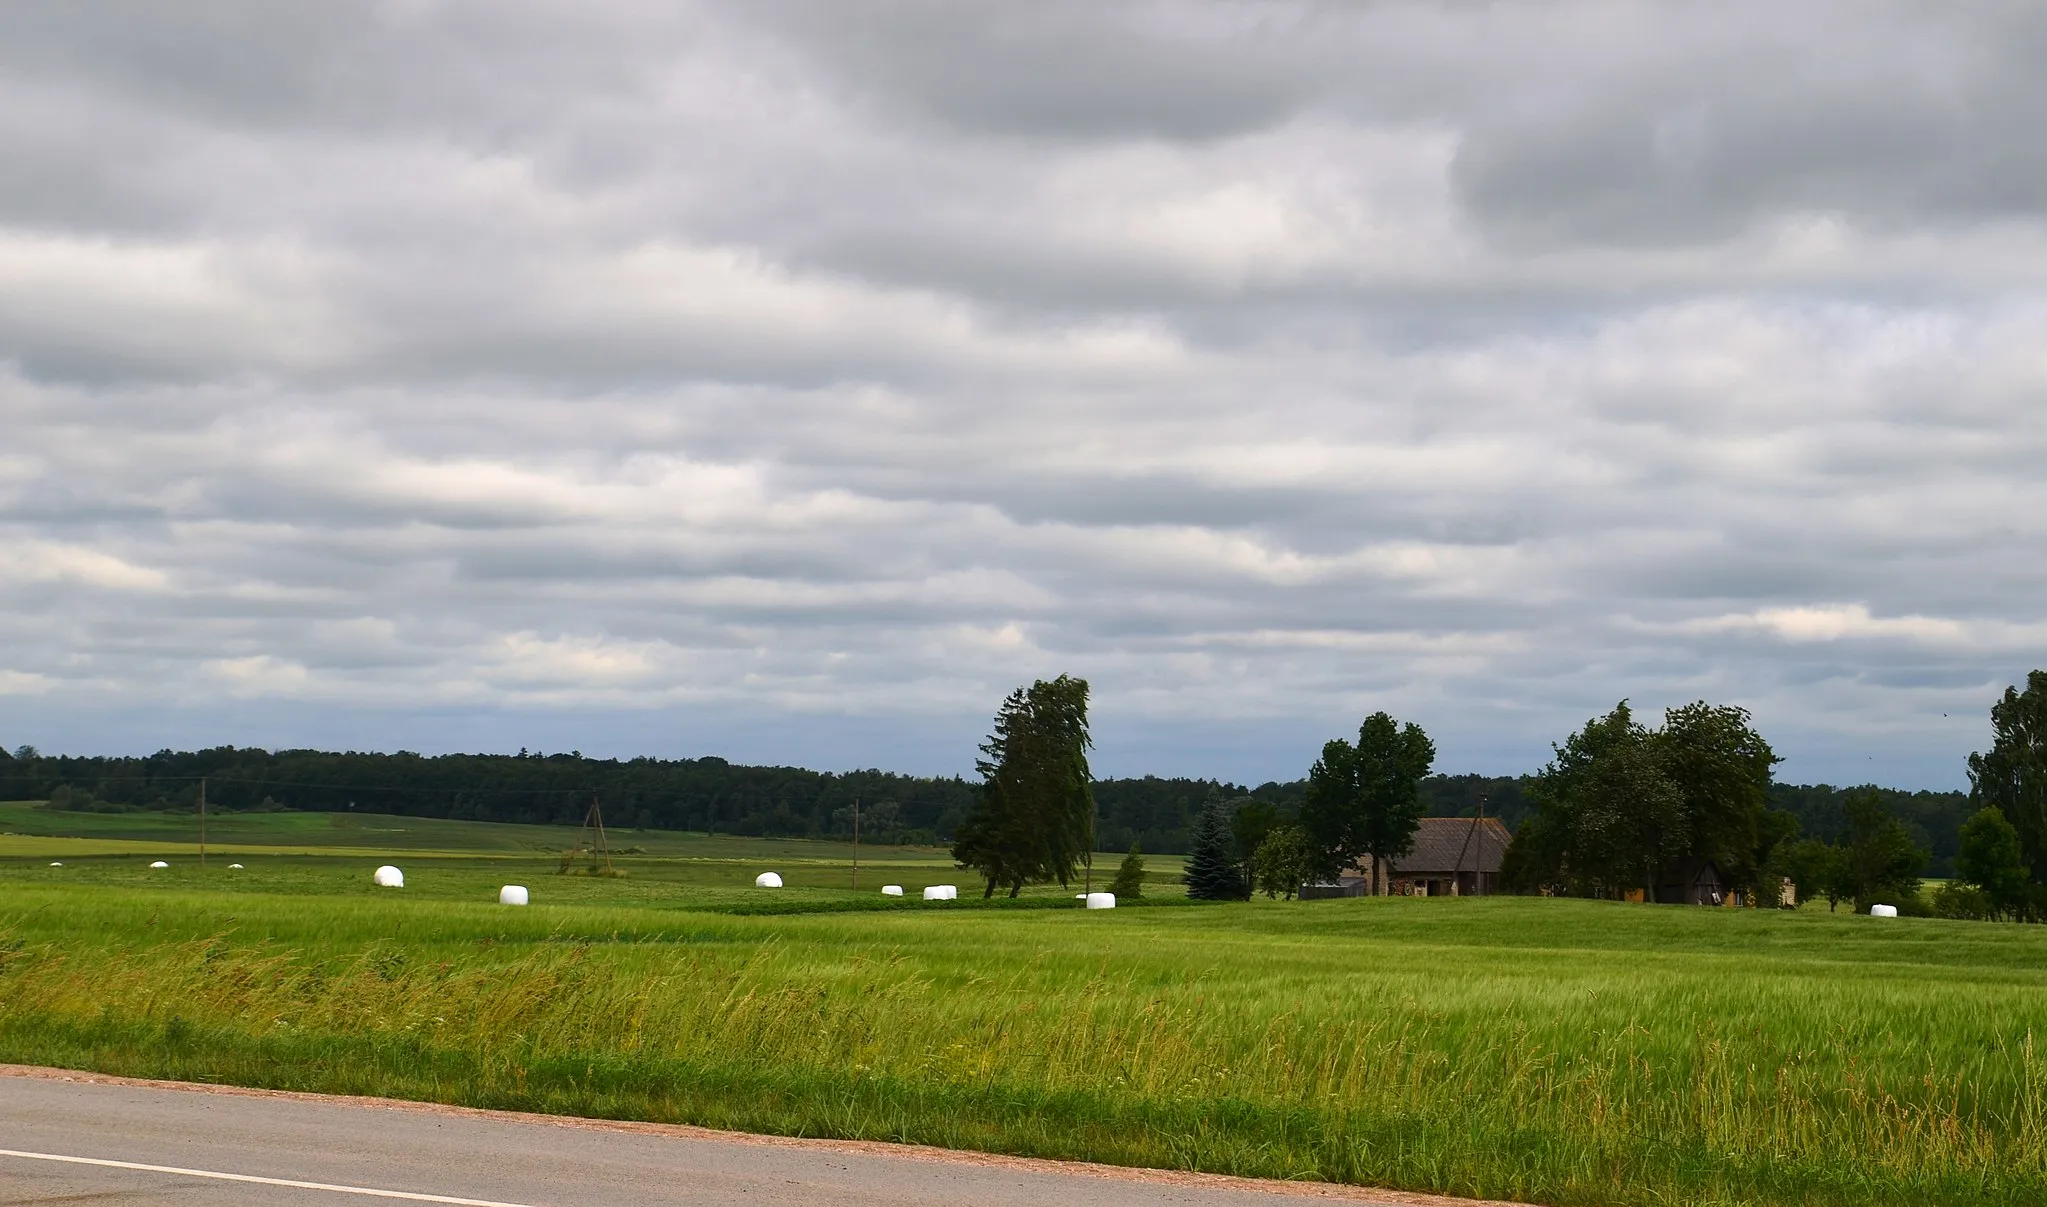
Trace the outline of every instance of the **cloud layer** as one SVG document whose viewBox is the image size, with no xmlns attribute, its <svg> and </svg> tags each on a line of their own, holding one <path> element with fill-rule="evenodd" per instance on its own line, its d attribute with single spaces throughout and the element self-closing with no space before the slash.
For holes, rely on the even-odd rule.
<svg viewBox="0 0 2047 1207">
<path fill-rule="evenodd" d="M 995 700 L 1020 679 L 1067 670 L 1094 680 L 1104 770 L 1289 778 L 1364 711 L 1384 706 L 1436 732 L 1449 769 L 1526 770 L 1567 730 L 1624 695 L 1650 709 L 1699 697 L 1751 706 L 1797 777 L 1954 786 L 1995 691 L 2047 658 L 2047 82 L 2047 14 L 2000 5 L 1731 5 L 1694 13 L 1587 6 L 762 3 L 741 6 L 398 3 L 375 6 L 19 6 L 0 28 L 0 739 L 86 752 L 186 742 L 585 749 L 962 771 Z"/>
</svg>

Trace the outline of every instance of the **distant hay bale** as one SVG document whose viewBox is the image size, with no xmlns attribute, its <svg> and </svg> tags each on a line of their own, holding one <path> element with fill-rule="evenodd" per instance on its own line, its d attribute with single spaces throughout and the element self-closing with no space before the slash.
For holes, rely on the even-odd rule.
<svg viewBox="0 0 2047 1207">
<path fill-rule="evenodd" d="M 161 859 L 148 864 L 151 869 L 161 869 L 168 868 L 169 864 Z"/>
<path fill-rule="evenodd" d="M 228 865 L 230 870 L 243 870 L 244 865 L 237 863 L 232 863 Z"/>
<path fill-rule="evenodd" d="M 770 871 L 759 874 L 755 880 L 755 886 L 759 888 L 783 888 L 783 880 L 778 873 Z"/>
<path fill-rule="evenodd" d="M 1116 898 L 1114 894 L 1109 892 L 1090 892 L 1084 895 L 1086 903 L 1085 908 L 1090 910 L 1103 909 L 1112 909 L 1116 907 Z"/>
<path fill-rule="evenodd" d="M 389 865 L 384 865 L 377 868 L 373 875 L 373 881 L 375 885 L 383 887 L 404 887 L 404 877 L 402 872 L 399 868 Z"/>
<path fill-rule="evenodd" d="M 498 900 L 500 904 L 509 905 L 524 906 L 529 904 L 529 891 L 525 886 L 511 885 L 501 887 Z"/>
<path fill-rule="evenodd" d="M 1881 917 L 1894 918 L 1899 916 L 1897 907 L 1886 904 L 1873 904 L 1870 910 L 1870 917 Z"/>
<path fill-rule="evenodd" d="M 52 861 L 49 866 L 54 867 L 62 867 L 63 865 L 61 861 Z"/>
<path fill-rule="evenodd" d="M 958 891 L 955 885 L 934 885 L 926 887 L 923 891 L 923 899 L 927 901 L 948 901 L 957 900 Z"/>
<path fill-rule="evenodd" d="M 900 897 L 904 895 L 904 891 L 902 885 L 884 885 L 881 890 L 881 893 L 886 896 Z"/>
</svg>

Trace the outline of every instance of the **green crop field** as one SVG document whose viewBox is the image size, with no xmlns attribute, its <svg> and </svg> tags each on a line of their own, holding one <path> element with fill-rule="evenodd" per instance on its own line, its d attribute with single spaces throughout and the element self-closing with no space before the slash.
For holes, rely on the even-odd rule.
<svg viewBox="0 0 2047 1207">
<path fill-rule="evenodd" d="M 0 1059 L 166 1077 L 951 1146 L 1564 1203 L 2036 1204 L 2047 1200 L 2047 988 L 2047 927 L 1504 898 L 1190 904 L 1170 893 L 1174 862 L 1153 860 L 1159 908 L 1085 912 L 1054 888 L 1016 906 L 882 901 L 878 883 L 969 882 L 928 848 L 864 852 L 860 893 L 849 889 L 846 847 L 626 832 L 625 878 L 554 875 L 562 831 L 327 815 L 240 815 L 221 839 L 249 852 L 197 866 L 180 818 L 0 809 Z M 369 886 L 380 848 L 407 871 L 404 890 Z M 533 888 L 533 907 L 495 906 L 495 888 L 510 881 Z M 779 893 L 749 886 L 769 866 L 790 880 Z"/>
</svg>

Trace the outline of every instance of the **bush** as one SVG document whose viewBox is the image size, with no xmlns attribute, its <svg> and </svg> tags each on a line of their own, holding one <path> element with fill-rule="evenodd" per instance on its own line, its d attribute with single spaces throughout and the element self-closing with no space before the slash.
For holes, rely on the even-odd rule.
<svg viewBox="0 0 2047 1207">
<path fill-rule="evenodd" d="M 1141 898 L 1145 864 L 1140 846 L 1134 841 L 1121 863 L 1109 890 L 1120 902 Z"/>
<path fill-rule="evenodd" d="M 1978 887 L 1959 881 L 1952 881 L 1938 886 L 1932 895 L 1931 907 L 1936 917 L 1970 920 L 1991 920 L 1995 915 L 1995 910 L 1988 894 Z"/>
<path fill-rule="evenodd" d="M 61 785 L 52 792 L 49 800 L 41 807 L 50 810 L 76 812 L 117 814 L 137 811 L 135 806 L 126 803 L 100 800 L 88 790 Z"/>
</svg>

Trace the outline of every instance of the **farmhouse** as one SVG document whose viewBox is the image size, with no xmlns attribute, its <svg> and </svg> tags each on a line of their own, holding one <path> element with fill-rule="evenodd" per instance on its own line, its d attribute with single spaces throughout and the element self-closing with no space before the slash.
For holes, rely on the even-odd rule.
<svg viewBox="0 0 2047 1207">
<path fill-rule="evenodd" d="M 1495 891 L 1497 876 L 1512 834 L 1494 818 L 1421 818 L 1410 854 L 1391 861 L 1378 861 L 1378 867 L 1360 867 L 1334 884 L 1311 884 L 1302 888 L 1302 898 L 1368 895 L 1376 891 L 1395 895 L 1450 896 L 1490 895 Z"/>
<path fill-rule="evenodd" d="M 1409 854 L 1393 860 L 1390 872 L 1391 892 L 1398 895 L 1456 896 L 1491 895 L 1503 858 L 1512 836 L 1503 824 L 1492 818 L 1423 818 Z"/>
</svg>

